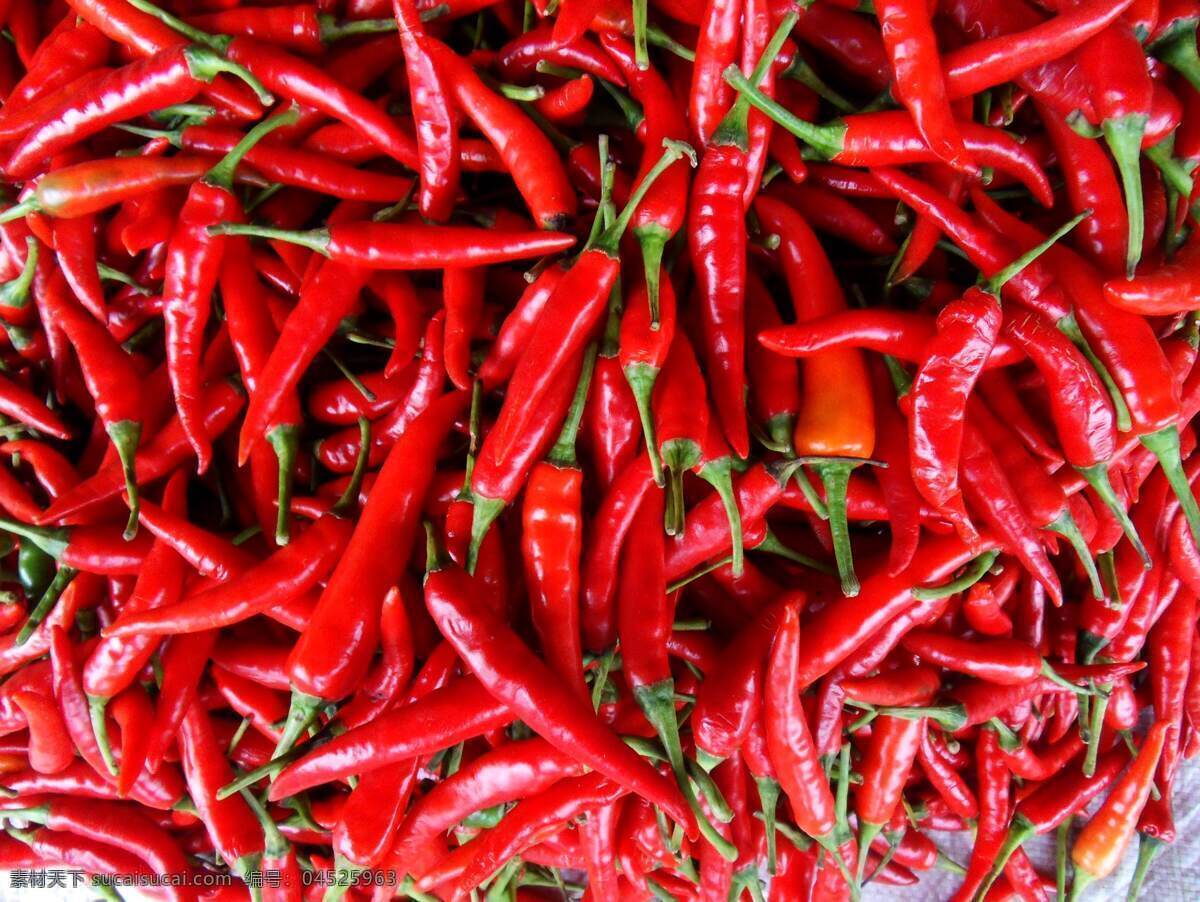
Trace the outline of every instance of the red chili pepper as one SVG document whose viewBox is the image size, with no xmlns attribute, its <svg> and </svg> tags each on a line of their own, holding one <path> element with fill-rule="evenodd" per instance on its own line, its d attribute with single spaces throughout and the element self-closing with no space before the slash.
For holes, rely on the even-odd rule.
<svg viewBox="0 0 1200 902">
<path fill-rule="evenodd" d="M 581 667 L 582 653 L 579 604 L 583 522 L 582 495 L 583 474 L 575 454 L 575 437 L 579 426 L 578 415 L 569 418 L 546 460 L 536 465 L 529 476 L 522 514 L 522 550 L 530 596 L 531 615 L 548 663 L 558 676 L 586 696 Z"/>
<path fill-rule="evenodd" d="M 756 618 L 740 630 L 710 670 L 706 670 L 706 678 L 697 695 L 690 721 L 697 750 L 718 759 L 727 758 L 738 750 L 759 715 L 764 673 L 764 664 L 784 611 L 798 602 L 794 596 L 790 596 L 763 609 Z"/>
<path fill-rule="evenodd" d="M 972 174 L 977 168 L 970 157 L 955 123 L 948 96 L 947 87 L 941 73 L 942 64 L 928 8 L 912 0 L 884 0 L 875 10 L 880 23 L 882 39 L 892 65 L 893 75 L 893 89 L 901 103 L 907 108 L 927 145 L 938 158 L 957 169 Z"/>
<path fill-rule="evenodd" d="M 605 494 L 589 526 L 589 540 L 583 550 L 581 597 L 581 625 L 583 632 L 584 647 L 593 652 L 600 652 L 612 645 L 616 637 L 616 611 L 614 602 L 618 576 L 620 553 L 636 512 L 653 483 L 646 458 L 638 457 L 630 461 Z"/>
<path fill-rule="evenodd" d="M 191 101 L 220 71 L 235 74 L 257 89 L 263 99 L 269 96 L 245 68 L 206 47 L 180 45 L 115 70 L 85 91 L 64 100 L 40 125 L 29 132 L 12 152 L 4 166 L 5 172 L 12 178 L 26 178 L 36 173 L 43 161 L 114 124 L 171 105 Z"/>
<path fill-rule="evenodd" d="M 835 856 L 840 839 L 836 837 L 835 803 L 810 735 L 801 703 L 799 618 L 794 606 L 785 609 L 780 620 L 768 663 L 768 677 L 765 687 L 765 727 L 770 760 L 791 806 L 796 825 Z"/>
<path fill-rule="evenodd" d="M 899 806 L 903 790 L 913 768 L 926 726 L 923 720 L 909 720 L 884 716 L 872 721 L 872 732 L 860 766 L 863 777 L 863 785 L 855 794 L 855 809 L 859 825 L 859 853 L 856 877 L 861 882 L 872 841 L 886 826 Z"/>
<path fill-rule="evenodd" d="M 389 588 L 400 578 L 407 556 L 393 555 L 390 566 L 380 563 L 381 548 L 410 547 L 417 535 L 416 513 L 428 490 L 437 449 L 467 400 L 460 392 L 445 396 L 414 422 L 390 455 L 345 550 L 329 578 L 313 616 L 289 657 L 288 670 L 293 687 L 293 708 L 279 746 L 284 751 L 295 741 L 322 699 L 335 699 L 345 696 L 363 679 L 377 644 L 380 609 Z M 342 601 L 350 591 L 360 600 L 352 616 L 348 616 Z"/>
<path fill-rule="evenodd" d="M 43 299 L 57 326 L 63 329 L 74 349 L 97 412 L 118 454 L 130 513 L 126 533 L 130 539 L 135 534 L 138 500 L 138 484 L 135 452 L 141 440 L 142 406 L 138 386 L 141 380 L 135 363 L 96 320 L 73 300 L 60 272 L 50 272 L 46 278 Z"/>
<path fill-rule="evenodd" d="M 130 687 L 158 646 L 158 640 L 143 636 L 131 636 L 119 639 L 103 639 L 92 651 L 83 669 L 84 687 L 90 696 L 108 699 Z M 120 619 L 136 616 L 140 612 L 171 605 L 180 599 L 185 573 L 183 561 L 169 545 L 158 539 L 147 556 L 131 595 L 122 607 Z M 162 499 L 165 508 L 176 514 L 184 513 L 186 482 L 181 476 L 174 476 L 169 482 Z"/>
<path fill-rule="evenodd" d="M 607 774 L 652 800 L 686 828 L 694 823 L 677 790 L 672 787 L 625 748 L 582 707 L 580 698 L 552 678 L 548 670 L 494 614 L 478 607 L 470 598 L 470 579 L 462 570 L 448 568 L 429 572 L 426 581 L 426 603 L 439 627 L 466 660 L 475 662 L 471 669 L 483 678 L 491 691 L 497 692 L 514 711 L 544 737 L 598 771 Z"/>
<path fill-rule="evenodd" d="M 28 748 L 27 752 L 29 767 L 36 772 L 44 774 L 55 774 L 62 771 L 74 762 L 76 754 L 74 745 L 53 697 L 26 689 L 20 689 L 13 693 L 12 699 L 24 714 L 29 732 Z"/>
</svg>

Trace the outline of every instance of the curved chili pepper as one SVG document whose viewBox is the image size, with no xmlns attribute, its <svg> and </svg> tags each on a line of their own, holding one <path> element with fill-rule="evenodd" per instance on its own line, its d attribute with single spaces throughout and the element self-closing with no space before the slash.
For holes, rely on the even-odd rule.
<svg viewBox="0 0 1200 902">
<path fill-rule="evenodd" d="M 282 752 L 290 747 L 310 719 L 321 699 L 335 699 L 345 696 L 364 676 L 378 641 L 379 611 L 389 588 L 398 580 L 405 563 L 404 556 L 395 555 L 388 566 L 380 565 L 381 542 L 390 547 L 408 547 L 417 536 L 416 512 L 426 493 L 434 464 L 434 452 L 463 408 L 466 398 L 459 392 L 440 399 L 409 428 L 389 456 L 345 550 L 331 574 L 309 624 L 300 637 L 288 660 L 288 673 L 293 686 L 293 705 L 279 748 Z M 352 617 L 348 617 L 342 601 L 350 591 L 360 600 Z"/>
<path fill-rule="evenodd" d="M 938 158 L 957 169 L 970 173 L 976 170 L 956 126 L 941 71 L 942 65 L 928 8 L 910 0 L 884 0 L 875 8 L 881 29 L 881 36 L 893 70 L 893 89 L 901 103 L 908 109 L 925 143 Z"/>
<path fill-rule="evenodd" d="M 245 68 L 206 47 L 188 45 L 165 50 L 114 71 L 83 92 L 65 100 L 43 123 L 26 134 L 4 164 L 4 171 L 12 178 L 26 178 L 35 173 L 42 161 L 82 141 L 111 125 L 167 106 L 190 101 L 220 72 L 234 73 L 258 90 L 263 99 L 269 97 Z"/>
<path fill-rule="evenodd" d="M 102 640 L 92 651 L 83 668 L 84 687 L 90 697 L 111 698 L 131 685 L 158 645 L 157 640 L 139 636 L 131 636 L 126 638 Z M 174 604 L 182 594 L 185 571 L 183 561 L 169 545 L 158 539 L 147 556 L 131 595 L 122 607 L 121 618 L 136 616 L 139 612 Z M 164 492 L 163 505 L 177 515 L 184 511 L 186 482 L 182 477 L 173 477 Z"/>
<path fill-rule="evenodd" d="M 75 748 L 53 697 L 22 688 L 13 693 L 12 699 L 24 714 L 29 732 L 27 755 L 29 768 L 43 774 L 56 774 L 69 767 L 76 757 Z"/>
<path fill-rule="evenodd" d="M 64 330 L 74 348 L 97 411 L 119 456 L 129 510 L 126 534 L 131 539 L 135 533 L 138 502 L 138 479 L 136 473 L 136 451 L 141 439 L 142 403 L 137 387 L 141 378 L 133 361 L 99 323 L 75 302 L 60 272 L 52 272 L 47 277 L 43 296 L 47 306 L 53 313 L 56 325 Z"/>
<path fill-rule="evenodd" d="M 727 758 L 738 750 L 758 716 L 764 673 L 763 666 L 784 610 L 797 602 L 792 596 L 773 603 L 737 633 L 707 675 L 697 695 L 690 722 L 697 751 L 719 759 Z"/>
<path fill-rule="evenodd" d="M 917 756 L 925 728 L 924 720 L 909 720 L 884 716 L 872 721 L 872 733 L 860 767 L 865 781 L 855 796 L 855 809 L 859 825 L 859 857 L 856 877 L 861 882 L 873 838 L 880 833 L 892 818 L 900 803 L 903 790 Z"/>
<path fill-rule="evenodd" d="M 834 799 L 816 754 L 800 700 L 801 685 L 799 669 L 800 657 L 799 620 L 795 606 L 788 606 L 782 613 L 771 649 L 765 691 L 765 722 L 768 751 L 780 784 L 790 803 L 797 826 L 833 854 L 839 842 L 835 835 L 836 820 Z"/>
</svg>

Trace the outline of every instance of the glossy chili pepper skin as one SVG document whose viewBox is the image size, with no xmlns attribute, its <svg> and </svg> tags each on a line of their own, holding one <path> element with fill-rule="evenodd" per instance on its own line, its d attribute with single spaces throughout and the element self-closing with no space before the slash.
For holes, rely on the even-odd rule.
<svg viewBox="0 0 1200 902">
<path fill-rule="evenodd" d="M 479 609 L 470 598 L 470 580 L 466 573 L 455 568 L 431 572 L 426 583 L 426 602 L 432 616 L 443 624 L 442 630 L 463 656 L 475 662 L 474 672 L 544 737 L 558 747 L 565 747 L 602 773 L 609 773 L 659 801 L 665 811 L 686 827 L 692 823 L 691 815 L 680 802 L 678 792 L 629 751 L 583 707 L 579 698 L 553 679 L 545 665 L 532 656 L 515 635 L 492 614 Z"/>
<path fill-rule="evenodd" d="M 397 555 L 391 568 L 381 567 L 378 557 L 379 542 L 401 543 L 406 535 L 410 544 L 415 538 L 418 525 L 415 515 L 432 475 L 433 452 L 465 405 L 465 396 L 451 393 L 434 405 L 411 427 L 389 457 L 390 464 L 377 481 L 368 504 L 337 567 L 333 572 L 311 621 L 289 659 L 289 670 L 295 689 L 308 695 L 332 699 L 342 697 L 362 679 L 377 644 L 378 613 L 388 587 L 395 582 L 404 561 Z M 362 609 L 354 618 L 347 618 L 341 604 L 342 592 L 353 591 L 363 599 Z M 413 461 L 426 461 L 428 468 L 412 468 Z"/>
</svg>

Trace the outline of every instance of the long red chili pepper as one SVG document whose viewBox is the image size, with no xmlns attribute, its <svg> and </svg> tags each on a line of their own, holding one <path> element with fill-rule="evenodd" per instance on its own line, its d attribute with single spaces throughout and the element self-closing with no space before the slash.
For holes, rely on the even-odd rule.
<svg viewBox="0 0 1200 902">
<path fill-rule="evenodd" d="M 390 455 L 345 550 L 329 578 L 312 618 L 289 657 L 288 670 L 294 689 L 293 706 L 278 748 L 287 750 L 310 720 L 320 700 L 344 697 L 363 678 L 377 645 L 379 612 L 388 590 L 399 578 L 405 558 L 397 554 L 389 567 L 381 564 L 382 547 L 409 547 L 418 534 L 417 514 L 432 475 L 434 453 L 467 399 L 459 392 L 440 399 L 414 422 Z M 353 616 L 348 617 L 342 602 L 347 592 L 353 592 L 361 600 Z"/>
</svg>

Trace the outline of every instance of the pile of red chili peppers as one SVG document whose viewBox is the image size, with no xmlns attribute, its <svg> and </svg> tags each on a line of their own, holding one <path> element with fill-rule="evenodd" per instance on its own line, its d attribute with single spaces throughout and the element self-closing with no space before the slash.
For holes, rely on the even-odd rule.
<svg viewBox="0 0 1200 902">
<path fill-rule="evenodd" d="M 0 686 L 0 872 L 53 867 L 87 874 L 96 893 L 187 900 L 851 900 L 938 867 L 959 875 L 954 901 L 1073 899 L 1114 871 L 1137 836 L 1132 898 L 1175 831 L 1171 791 L 1182 762 L 1200 752 L 1200 510 L 1191 487 L 1200 473 L 1200 67 L 1197 0 L 253 0 L 0 0 Z M 1038 871 L 1024 843 L 1048 833 L 1057 844 L 1056 872 Z M 946 831 L 965 833 L 970 857 L 942 852 Z"/>
</svg>

